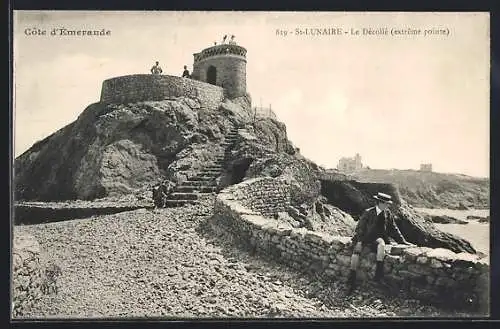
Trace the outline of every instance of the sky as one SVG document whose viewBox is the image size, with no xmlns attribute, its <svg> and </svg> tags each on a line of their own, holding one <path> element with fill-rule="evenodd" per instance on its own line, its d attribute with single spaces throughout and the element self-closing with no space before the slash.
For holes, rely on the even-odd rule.
<svg viewBox="0 0 500 329">
<path fill-rule="evenodd" d="M 88 105 L 99 101 L 102 81 L 111 77 L 148 72 L 157 59 L 166 74 L 181 76 L 184 64 L 192 71 L 193 54 L 220 41 L 225 34 L 234 35 L 236 42 L 247 49 L 247 88 L 256 106 L 271 106 L 280 120 L 286 124 L 288 137 L 304 156 L 327 168 L 336 168 L 339 158 L 360 153 L 363 164 L 375 169 L 418 169 L 421 163 L 432 163 L 434 171 L 458 173 L 489 178 L 489 13 L 435 13 L 205 12 L 84 12 L 16 11 L 14 15 L 14 152 L 16 157 L 40 140 L 75 120 Z M 108 36 L 50 36 L 51 29 L 63 27 L 69 30 L 110 30 Z M 342 29 L 342 35 L 296 35 L 297 28 L 303 32 L 307 29 Z M 391 35 L 393 30 L 420 29 L 421 35 Z M 386 27 L 388 34 L 365 35 L 362 28 L 375 30 Z M 426 30 L 444 30 L 445 34 L 424 34 Z M 29 34 L 37 29 L 46 31 L 46 35 Z M 278 31 L 288 31 L 286 37 Z"/>
</svg>

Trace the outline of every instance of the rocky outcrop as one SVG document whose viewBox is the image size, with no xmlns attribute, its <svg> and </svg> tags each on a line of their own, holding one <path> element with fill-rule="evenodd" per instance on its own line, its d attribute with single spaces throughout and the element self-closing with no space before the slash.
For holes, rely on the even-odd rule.
<svg viewBox="0 0 500 329">
<path fill-rule="evenodd" d="M 488 215 L 486 218 L 482 218 L 477 221 L 480 223 L 488 223 L 490 222 L 490 218 Z"/>
<path fill-rule="evenodd" d="M 353 236 L 356 225 L 356 222 L 351 215 L 345 212 L 340 209 L 325 202 L 320 199 L 314 204 L 315 213 L 314 218 L 318 215 L 319 219 L 311 221 L 311 231 L 322 232 L 333 235 L 344 236 Z"/>
<path fill-rule="evenodd" d="M 402 197 L 410 204 L 416 207 L 431 208 L 445 208 L 463 210 L 470 208 L 489 208 L 489 187 L 490 183 L 488 178 L 479 178 L 456 174 L 450 174 L 431 172 L 425 172 L 413 170 L 375 170 L 365 169 L 354 173 L 354 179 L 367 182 L 376 182 L 391 183 L 398 187 Z"/>
<path fill-rule="evenodd" d="M 445 224 L 468 224 L 468 222 L 463 220 L 458 219 L 447 215 L 438 215 L 434 216 L 430 216 L 430 220 L 434 223 Z"/>
<path fill-rule="evenodd" d="M 249 167 L 246 177 L 251 178 L 266 176 L 273 177 L 280 177 L 288 182 L 291 187 L 291 203 L 294 205 L 299 205 L 304 203 L 312 205 L 320 195 L 320 183 L 317 177 L 314 164 L 304 158 L 294 155 L 290 155 L 286 153 L 277 153 L 261 159 L 256 159 Z"/>
<path fill-rule="evenodd" d="M 433 248 L 445 248 L 457 253 L 462 252 L 466 252 L 476 254 L 477 252 L 470 242 L 453 234 L 448 233 L 440 230 L 431 222 L 408 205 L 404 204 L 403 206 L 398 208 L 394 211 L 398 219 L 398 225 L 401 231 L 405 236 L 407 240 L 419 246 L 423 246 Z"/>
<path fill-rule="evenodd" d="M 206 109 L 195 99 L 182 97 L 173 99 L 155 102 L 144 102 L 120 105 L 114 104 L 93 104 L 86 108 L 76 121 L 36 144 L 15 160 L 15 172 L 16 200 L 47 200 L 90 199 L 130 194 L 161 179 L 176 181 L 184 180 L 199 170 L 213 155 L 214 148 L 218 148 L 223 136 L 231 126 L 231 121 L 243 122 L 245 109 L 233 104 L 240 112 L 229 114 L 224 111 Z"/>
<path fill-rule="evenodd" d="M 378 191 L 392 196 L 394 203 L 393 208 L 398 208 L 403 204 L 398 190 L 393 184 L 360 182 L 352 180 L 333 181 L 331 180 L 321 180 L 321 194 L 325 196 L 329 203 L 335 205 L 341 209 L 348 212 L 357 220 L 364 210 L 374 204 L 373 195 L 376 195 Z"/>
</svg>

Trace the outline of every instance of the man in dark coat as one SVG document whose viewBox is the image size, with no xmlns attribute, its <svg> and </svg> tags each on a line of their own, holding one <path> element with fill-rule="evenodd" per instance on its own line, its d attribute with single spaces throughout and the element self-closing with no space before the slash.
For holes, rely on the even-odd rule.
<svg viewBox="0 0 500 329">
<path fill-rule="evenodd" d="M 165 208 L 166 206 L 168 195 L 172 192 L 174 185 L 169 181 L 165 181 L 158 184 L 153 187 L 153 200 L 156 208 Z"/>
<path fill-rule="evenodd" d="M 167 196 L 161 183 L 156 185 L 153 188 L 153 199 L 155 206 L 155 208 L 164 208 L 166 204 L 166 200 Z"/>
<path fill-rule="evenodd" d="M 393 202 L 390 195 L 379 193 L 373 197 L 377 200 L 377 204 L 373 207 L 366 209 L 359 220 L 352 241 L 354 248 L 350 265 L 351 269 L 348 280 L 349 289 L 348 294 L 352 293 L 355 288 L 356 278 L 356 272 L 359 265 L 359 255 L 363 247 L 366 246 L 376 252 L 376 268 L 374 280 L 379 282 L 383 275 L 383 262 L 385 255 L 385 245 L 390 242 L 388 238 L 392 238 L 397 242 L 402 244 L 413 245 L 404 238 L 396 224 L 393 216 L 388 208 Z"/>
</svg>

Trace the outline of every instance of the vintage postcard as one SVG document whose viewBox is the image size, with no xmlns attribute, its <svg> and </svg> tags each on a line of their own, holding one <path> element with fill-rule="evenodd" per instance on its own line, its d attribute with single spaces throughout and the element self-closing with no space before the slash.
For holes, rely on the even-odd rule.
<svg viewBox="0 0 500 329">
<path fill-rule="evenodd" d="M 15 11 L 13 18 L 13 140 L 14 144 L 11 302 L 13 319 L 246 318 L 340 318 L 486 317 L 490 314 L 489 72 L 489 13 L 321 12 Z"/>
</svg>

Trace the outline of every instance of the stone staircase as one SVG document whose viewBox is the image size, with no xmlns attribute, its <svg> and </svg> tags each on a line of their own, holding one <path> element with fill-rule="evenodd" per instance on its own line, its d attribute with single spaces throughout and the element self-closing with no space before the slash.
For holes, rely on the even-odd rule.
<svg viewBox="0 0 500 329">
<path fill-rule="evenodd" d="M 231 154 L 232 147 L 237 139 L 238 131 L 238 127 L 233 126 L 229 132 L 225 137 L 224 142 L 220 145 L 224 145 L 224 153 L 219 154 L 215 157 L 215 161 L 204 167 L 197 175 L 177 184 L 167 198 L 166 207 L 176 207 L 183 206 L 187 204 L 194 204 L 198 202 L 199 197 L 205 194 L 216 193 L 218 188 L 217 185 L 216 178 L 220 176 Z"/>
</svg>

